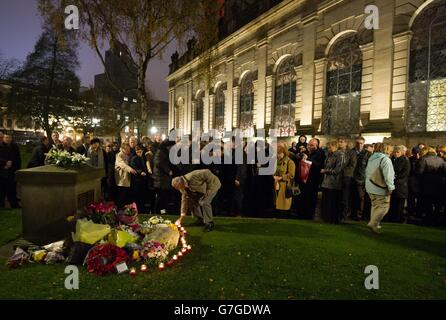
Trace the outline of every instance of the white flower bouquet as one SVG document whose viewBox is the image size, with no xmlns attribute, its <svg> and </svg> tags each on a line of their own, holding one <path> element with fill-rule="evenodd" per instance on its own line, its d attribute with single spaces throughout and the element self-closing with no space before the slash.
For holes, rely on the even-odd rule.
<svg viewBox="0 0 446 320">
<path fill-rule="evenodd" d="M 77 153 L 70 154 L 70 153 L 64 150 L 54 150 L 54 149 L 49 151 L 46 155 L 45 163 L 55 165 L 61 167 L 74 167 L 79 166 L 86 165 L 89 158 Z"/>
</svg>

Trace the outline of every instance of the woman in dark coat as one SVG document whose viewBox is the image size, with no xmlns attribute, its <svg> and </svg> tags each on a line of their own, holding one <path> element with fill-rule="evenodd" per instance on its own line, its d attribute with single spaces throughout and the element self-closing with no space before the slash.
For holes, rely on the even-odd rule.
<svg viewBox="0 0 446 320">
<path fill-rule="evenodd" d="M 156 190 L 156 197 L 155 212 L 158 214 L 162 214 L 167 213 L 168 204 L 172 196 L 172 190 L 171 183 L 173 176 L 173 166 L 171 166 L 169 159 L 169 149 L 176 143 L 166 140 L 161 143 L 155 155 L 154 162 L 153 172 L 154 186 Z"/>
<path fill-rule="evenodd" d="M 341 217 L 342 184 L 343 180 L 343 170 L 345 161 L 344 156 L 344 152 L 338 149 L 338 145 L 337 141 L 333 141 L 328 144 L 328 156 L 326 159 L 324 167 L 321 171 L 324 176 L 321 187 L 323 188 L 322 196 L 321 211 L 322 218 L 327 222 L 335 224 L 339 224 Z"/>
<path fill-rule="evenodd" d="M 135 148 L 136 155 L 131 158 L 130 163 L 131 167 L 136 170 L 137 174 L 131 176 L 131 185 L 133 196 L 136 202 L 139 213 L 145 212 L 146 196 L 148 190 L 147 186 L 147 181 L 148 171 L 145 160 L 144 155 L 143 147 L 138 144 Z"/>
<path fill-rule="evenodd" d="M 420 176 L 420 193 L 421 209 L 426 216 L 426 222 L 429 224 L 433 223 L 435 219 L 440 217 L 440 208 L 441 210 L 442 197 L 444 197 L 443 180 L 446 170 L 446 162 L 441 158 L 437 156 L 435 149 L 426 147 L 421 152 L 422 156 L 416 169 L 416 173 Z"/>
<path fill-rule="evenodd" d="M 395 173 L 395 181 L 394 179 L 395 189 L 391 195 L 391 200 L 389 212 L 388 216 L 388 221 L 392 222 L 401 223 L 404 221 L 404 207 L 405 201 L 408 196 L 408 190 L 409 178 L 411 167 L 409 159 L 405 156 L 405 152 L 406 148 L 403 146 L 395 146 L 393 154 L 393 165 Z"/>
</svg>

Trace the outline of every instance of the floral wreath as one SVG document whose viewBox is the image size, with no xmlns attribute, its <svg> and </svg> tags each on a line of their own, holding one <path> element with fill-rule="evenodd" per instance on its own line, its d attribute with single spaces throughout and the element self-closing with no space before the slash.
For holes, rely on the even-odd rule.
<svg viewBox="0 0 446 320">
<path fill-rule="evenodd" d="M 93 273 L 98 276 L 115 272 L 116 265 L 127 261 L 128 257 L 126 251 L 112 244 L 102 244 L 94 247 L 89 251 L 85 260 L 87 267 L 88 272 Z"/>
</svg>

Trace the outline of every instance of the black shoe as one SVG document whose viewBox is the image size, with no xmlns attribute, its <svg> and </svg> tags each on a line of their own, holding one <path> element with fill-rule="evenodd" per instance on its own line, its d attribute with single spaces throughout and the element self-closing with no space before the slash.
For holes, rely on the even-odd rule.
<svg viewBox="0 0 446 320">
<path fill-rule="evenodd" d="M 212 222 L 205 224 L 204 228 L 204 232 L 209 232 L 213 230 L 214 228 L 214 223 Z"/>
</svg>

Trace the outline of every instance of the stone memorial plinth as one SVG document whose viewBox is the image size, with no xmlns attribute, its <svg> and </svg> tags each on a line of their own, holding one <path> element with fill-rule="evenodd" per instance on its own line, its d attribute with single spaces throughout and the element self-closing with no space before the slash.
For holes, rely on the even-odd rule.
<svg viewBox="0 0 446 320">
<path fill-rule="evenodd" d="M 78 210 L 82 210 L 88 204 L 95 201 L 98 201 L 101 195 L 101 179 L 105 174 L 104 169 L 96 168 L 89 166 L 84 166 L 73 168 L 63 168 L 52 165 L 17 171 L 17 181 L 21 190 L 22 222 L 22 226 L 23 238 L 28 241 L 40 245 L 64 239 L 70 235 L 71 229 L 71 224 L 67 221 L 67 217 L 75 215 Z"/>
</svg>

